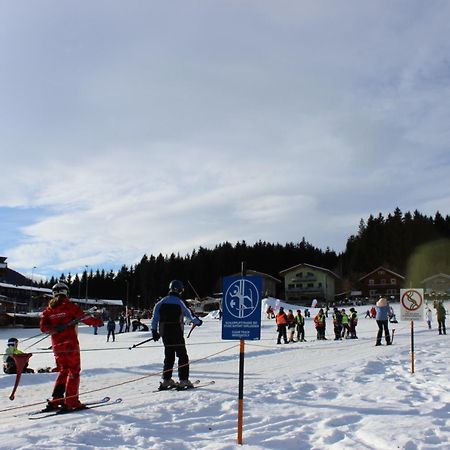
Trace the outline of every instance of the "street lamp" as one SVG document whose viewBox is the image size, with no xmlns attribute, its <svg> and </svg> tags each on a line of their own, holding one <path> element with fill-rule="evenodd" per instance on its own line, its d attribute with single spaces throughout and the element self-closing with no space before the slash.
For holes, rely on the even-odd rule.
<svg viewBox="0 0 450 450">
<path fill-rule="evenodd" d="M 30 290 L 30 302 L 29 307 L 31 311 L 33 307 L 32 302 L 32 287 L 33 283 L 34 271 L 36 268 L 36 266 L 33 266 L 31 275 Z"/>
<path fill-rule="evenodd" d="M 87 305 L 88 295 L 88 265 L 85 265 L 86 273 L 86 282 L 85 297 L 86 303 Z"/>
<path fill-rule="evenodd" d="M 128 308 L 129 292 L 129 283 L 128 279 L 125 279 L 126 287 L 126 303 L 125 307 L 126 315 L 128 315 Z"/>
</svg>

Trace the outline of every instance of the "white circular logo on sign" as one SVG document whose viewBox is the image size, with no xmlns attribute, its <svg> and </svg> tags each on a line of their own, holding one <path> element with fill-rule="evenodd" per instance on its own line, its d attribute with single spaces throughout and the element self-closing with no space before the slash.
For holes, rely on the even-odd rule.
<svg viewBox="0 0 450 450">
<path fill-rule="evenodd" d="M 233 316 L 240 319 L 250 316 L 256 309 L 259 303 L 259 293 L 257 288 L 253 282 L 245 279 L 239 279 L 230 284 L 225 294 L 225 305 L 229 313 Z"/>
</svg>

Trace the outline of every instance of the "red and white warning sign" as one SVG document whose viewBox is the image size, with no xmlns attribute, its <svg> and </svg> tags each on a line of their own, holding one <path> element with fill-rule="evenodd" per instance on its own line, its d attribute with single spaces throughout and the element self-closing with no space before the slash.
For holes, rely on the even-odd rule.
<svg viewBox="0 0 450 450">
<path fill-rule="evenodd" d="M 400 289 L 400 320 L 424 320 L 424 296 L 423 289 Z"/>
</svg>

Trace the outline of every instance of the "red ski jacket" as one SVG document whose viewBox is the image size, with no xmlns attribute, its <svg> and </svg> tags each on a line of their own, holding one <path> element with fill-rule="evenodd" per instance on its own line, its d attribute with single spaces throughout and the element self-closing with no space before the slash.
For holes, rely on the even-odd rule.
<svg viewBox="0 0 450 450">
<path fill-rule="evenodd" d="M 86 315 L 79 306 L 71 302 L 67 297 L 64 297 L 53 306 L 49 305 L 43 312 L 40 322 L 40 328 L 42 332 L 51 334 L 52 341 L 52 345 L 54 353 L 61 353 L 79 350 L 79 345 L 76 328 L 76 324 L 67 326 L 71 321 L 80 321 L 88 325 L 95 325 L 99 326 L 104 323 L 99 319 L 94 317 L 90 317 L 82 318 Z M 56 328 L 66 326 L 68 327 L 58 332 Z"/>
</svg>

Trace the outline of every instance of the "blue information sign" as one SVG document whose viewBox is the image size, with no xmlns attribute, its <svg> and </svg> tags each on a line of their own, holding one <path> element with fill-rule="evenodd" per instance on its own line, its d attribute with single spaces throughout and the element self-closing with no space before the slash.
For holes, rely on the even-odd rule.
<svg viewBox="0 0 450 450">
<path fill-rule="evenodd" d="M 223 281 L 223 297 L 222 308 L 223 312 L 222 321 L 222 339 L 231 340 L 259 340 L 261 332 L 261 304 L 262 278 L 257 276 L 233 277 L 225 277 Z"/>
</svg>

